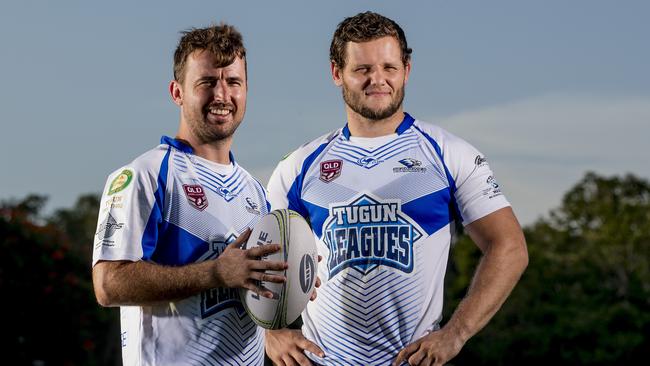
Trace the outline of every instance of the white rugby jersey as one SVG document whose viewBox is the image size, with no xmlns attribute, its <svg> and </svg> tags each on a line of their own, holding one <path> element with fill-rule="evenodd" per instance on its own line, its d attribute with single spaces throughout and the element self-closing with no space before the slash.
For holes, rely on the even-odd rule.
<svg viewBox="0 0 650 366">
<path fill-rule="evenodd" d="M 270 210 L 264 189 L 253 177 L 236 163 L 231 155 L 232 165 L 220 165 L 194 155 L 191 147 L 175 139 L 163 136 L 161 144 L 110 175 L 103 193 L 96 237 L 94 242 L 93 265 L 100 260 L 148 261 L 164 265 L 184 265 L 217 257 L 231 241 Z M 264 358 L 264 334 L 262 329 L 257 327 L 245 312 L 239 298 L 237 289 L 216 288 L 182 300 L 153 306 L 121 306 L 123 365 L 262 365 Z"/>
<path fill-rule="evenodd" d="M 300 213 L 310 221 L 323 260 L 318 264 L 318 273 L 322 282 L 317 299 L 309 303 L 302 315 L 304 336 L 321 347 L 326 356 L 322 358 L 307 353 L 317 363 L 325 365 L 386 365 L 391 363 L 402 348 L 439 327 L 442 311 L 444 278 L 454 223 L 458 219 L 465 225 L 508 205 L 483 155 L 465 141 L 436 126 L 417 121 L 407 114 L 394 135 L 375 138 L 352 138 L 347 126 L 302 146 L 279 163 L 268 184 L 269 198 L 273 209 L 287 207 Z"/>
</svg>

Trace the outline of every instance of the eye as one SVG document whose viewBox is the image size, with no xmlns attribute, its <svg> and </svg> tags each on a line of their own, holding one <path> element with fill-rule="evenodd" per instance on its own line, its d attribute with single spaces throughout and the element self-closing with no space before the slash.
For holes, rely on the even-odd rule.
<svg viewBox="0 0 650 366">
<path fill-rule="evenodd" d="M 363 67 L 358 67 L 353 71 L 361 73 L 365 73 L 369 71 L 369 68 L 365 66 L 361 66 Z"/>
<path fill-rule="evenodd" d="M 211 79 L 203 79 L 205 80 L 201 80 L 198 85 L 202 87 L 213 87 L 216 85 L 216 81 Z"/>
</svg>

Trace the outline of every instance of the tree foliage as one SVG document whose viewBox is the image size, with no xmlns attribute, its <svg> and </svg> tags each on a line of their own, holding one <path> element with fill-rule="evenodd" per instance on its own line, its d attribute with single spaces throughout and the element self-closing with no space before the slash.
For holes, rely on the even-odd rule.
<svg viewBox="0 0 650 366">
<path fill-rule="evenodd" d="M 594 365 L 637 364 L 650 354 L 650 183 L 633 176 L 605 178 L 589 172 L 583 179 L 564 196 L 561 206 L 552 212 L 548 218 L 540 220 L 525 230 L 529 251 L 530 263 L 520 282 L 502 308 L 489 325 L 469 342 L 454 363 L 478 365 L 546 364 L 565 365 L 590 364 Z M 448 276 L 448 285 L 446 313 L 450 313 L 466 289 L 480 253 L 466 236 L 458 241 L 450 263 L 451 270 Z"/>
<path fill-rule="evenodd" d="M 92 244 L 98 209 L 98 197 L 90 195 L 80 197 L 74 208 L 56 211 L 51 217 L 42 217 L 40 213 L 46 201 L 46 197 L 33 195 L 18 202 L 3 202 L 0 208 L 0 289 L 4 300 L 0 304 L 0 313 L 3 317 L 3 329 L 0 341 L 3 346 L 3 365 L 101 365 L 116 364 L 120 359 L 120 348 L 116 347 L 119 337 L 117 312 L 99 308 L 93 294 L 90 268 Z"/>
</svg>

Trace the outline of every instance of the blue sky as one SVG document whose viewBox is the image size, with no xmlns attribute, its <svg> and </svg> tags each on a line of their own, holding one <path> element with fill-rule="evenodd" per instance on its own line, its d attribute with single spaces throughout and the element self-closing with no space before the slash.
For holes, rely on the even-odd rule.
<svg viewBox="0 0 650 366">
<path fill-rule="evenodd" d="M 50 196 L 48 210 L 71 206 L 80 194 L 101 191 L 106 175 L 157 144 L 161 135 L 175 135 L 179 114 L 166 89 L 172 76 L 172 55 L 182 29 L 223 21 L 233 24 L 243 33 L 248 51 L 249 77 L 248 111 L 235 140 L 235 159 L 265 183 L 279 158 L 304 142 L 345 124 L 345 117 L 339 90 L 330 81 L 328 54 L 333 29 L 344 17 L 371 9 L 400 22 L 414 51 L 412 74 L 406 89 L 405 109 L 417 118 L 438 124 L 472 143 L 487 156 L 501 186 L 525 225 L 559 205 L 562 195 L 589 170 L 605 175 L 631 173 L 650 179 L 650 50 L 648 46 L 650 3 L 642 1 L 489 1 L 352 1 L 307 2 L 303 1 L 247 1 L 229 2 L 207 1 L 23 1 L 0 3 L 0 69 L 4 71 L 0 91 L 2 138 L 0 145 L 0 199 L 20 198 L 31 192 Z"/>
</svg>

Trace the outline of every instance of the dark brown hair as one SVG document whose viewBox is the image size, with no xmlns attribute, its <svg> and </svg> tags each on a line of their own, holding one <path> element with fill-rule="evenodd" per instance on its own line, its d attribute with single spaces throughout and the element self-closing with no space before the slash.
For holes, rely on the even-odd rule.
<svg viewBox="0 0 650 366">
<path fill-rule="evenodd" d="M 246 52 L 243 42 L 242 36 L 237 29 L 233 26 L 222 23 L 219 25 L 214 25 L 204 28 L 193 28 L 189 30 L 181 32 L 182 36 L 174 55 L 174 79 L 182 84 L 184 77 L 184 70 L 188 56 L 193 52 L 199 50 L 206 50 L 217 56 L 217 67 L 224 67 L 233 63 L 236 57 L 242 58 L 246 65 Z"/>
<path fill-rule="evenodd" d="M 400 26 L 392 20 L 379 14 L 373 12 L 367 11 L 345 19 L 338 25 L 333 37 L 330 48 L 330 59 L 337 67 L 341 68 L 345 67 L 346 51 L 347 42 L 365 42 L 388 36 L 395 37 L 398 41 L 401 49 L 402 61 L 405 65 L 409 62 L 412 51 L 408 46 L 404 32 Z"/>
</svg>

